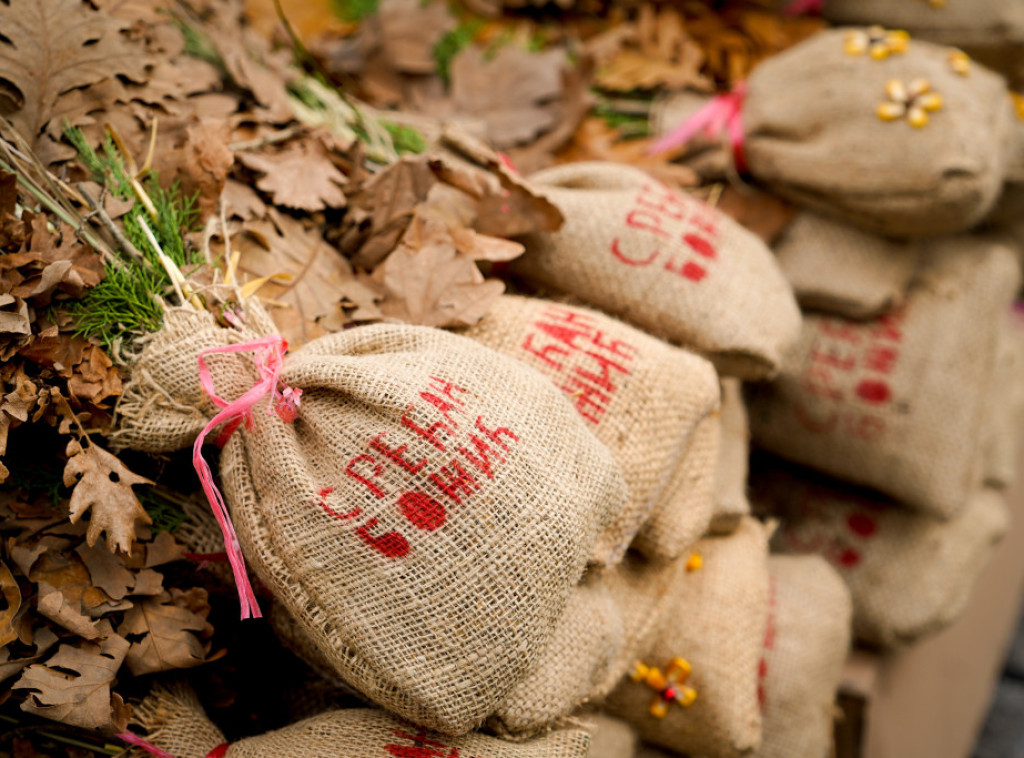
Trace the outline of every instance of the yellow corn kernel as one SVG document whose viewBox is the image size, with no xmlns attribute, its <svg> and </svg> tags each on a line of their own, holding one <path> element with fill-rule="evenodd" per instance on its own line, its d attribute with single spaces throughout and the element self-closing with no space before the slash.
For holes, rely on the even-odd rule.
<svg viewBox="0 0 1024 758">
<path fill-rule="evenodd" d="M 650 670 L 649 667 L 641 662 L 636 662 L 631 676 L 634 682 L 639 682 L 645 680 Z"/>
<path fill-rule="evenodd" d="M 915 128 L 922 128 L 928 124 L 929 118 L 927 111 L 919 106 L 915 105 L 908 110 L 907 117 L 908 122 Z"/>
<path fill-rule="evenodd" d="M 669 703 L 659 698 L 651 702 L 650 710 L 650 714 L 658 718 L 663 718 L 667 715 Z"/>
<path fill-rule="evenodd" d="M 925 94 L 931 91 L 931 84 L 927 79 L 919 78 L 912 81 L 909 86 L 908 91 L 910 97 L 917 97 Z"/>
<path fill-rule="evenodd" d="M 910 39 L 909 33 L 903 30 L 891 30 L 886 33 L 886 42 L 892 53 L 905 53 L 908 48 Z"/>
<path fill-rule="evenodd" d="M 692 705 L 697 698 L 697 690 L 687 687 L 682 690 L 677 700 L 683 707 L 688 707 Z"/>
<path fill-rule="evenodd" d="M 688 559 L 685 565 L 686 570 L 689 572 L 697 571 L 701 569 L 703 565 L 702 555 L 698 553 L 693 553 Z"/>
<path fill-rule="evenodd" d="M 889 122 L 901 119 L 906 113 L 906 107 L 903 103 L 895 102 L 887 102 L 879 104 L 876 110 L 876 114 L 880 120 Z"/>
<path fill-rule="evenodd" d="M 885 92 L 888 98 L 894 102 L 903 103 L 908 102 L 909 96 L 906 86 L 899 79 L 890 79 L 885 86 Z"/>
<path fill-rule="evenodd" d="M 955 50 L 950 53 L 949 58 L 949 62 L 951 67 L 954 72 L 962 76 L 966 76 L 970 73 L 971 67 L 971 59 L 967 54 L 959 50 Z"/>
<path fill-rule="evenodd" d="M 645 682 L 651 687 L 657 690 L 661 690 L 668 686 L 669 682 L 658 668 L 652 668 L 646 677 Z"/>
<path fill-rule="evenodd" d="M 679 657 L 674 657 L 670 663 L 669 668 L 670 671 L 678 671 L 687 676 L 691 673 L 692 669 L 688 661 Z"/>
<path fill-rule="evenodd" d="M 854 56 L 858 56 L 862 54 L 867 50 L 869 42 L 868 37 L 861 32 L 854 31 L 847 34 L 844 41 L 844 51 L 847 55 Z"/>
<path fill-rule="evenodd" d="M 926 111 L 932 112 L 940 110 L 944 104 L 944 99 L 940 94 L 932 92 L 925 95 L 919 98 L 915 101 L 915 107 L 923 108 Z"/>
<path fill-rule="evenodd" d="M 870 47 L 870 57 L 875 60 L 884 60 L 889 56 L 890 50 L 885 42 L 873 42 Z"/>
</svg>

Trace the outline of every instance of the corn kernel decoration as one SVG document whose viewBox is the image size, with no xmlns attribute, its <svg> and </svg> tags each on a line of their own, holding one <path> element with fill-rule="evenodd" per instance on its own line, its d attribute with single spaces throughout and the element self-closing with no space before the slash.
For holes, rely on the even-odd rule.
<svg viewBox="0 0 1024 758">
<path fill-rule="evenodd" d="M 893 79 L 886 82 L 885 91 L 888 101 L 879 104 L 875 112 L 879 119 L 887 122 L 900 120 L 904 118 L 915 128 L 922 128 L 929 123 L 929 113 L 939 111 L 943 106 L 944 102 L 941 95 L 932 91 L 930 83 L 925 79 L 916 79 L 908 85 L 897 79 Z"/>
<path fill-rule="evenodd" d="M 887 30 L 880 26 L 872 26 L 865 30 L 852 30 L 847 33 L 844 42 L 844 52 L 850 56 L 859 56 L 867 53 L 873 60 L 884 60 L 892 54 L 901 54 L 907 51 L 910 39 L 909 33 L 902 30 Z"/>
<path fill-rule="evenodd" d="M 697 690 L 685 685 L 692 671 L 690 664 L 684 659 L 676 657 L 669 664 L 664 674 L 656 667 L 650 667 L 641 662 L 636 662 L 631 676 L 634 682 L 643 682 L 659 693 L 649 707 L 650 714 L 658 718 L 663 718 L 667 715 L 670 705 L 674 702 L 685 708 L 693 704 L 697 697 Z"/>
<path fill-rule="evenodd" d="M 694 572 L 700 570 L 703 566 L 703 559 L 701 553 L 692 553 L 686 561 L 685 567 L 688 572 Z"/>
<path fill-rule="evenodd" d="M 1014 107 L 1015 113 L 1018 119 L 1024 121 L 1024 95 L 1011 91 L 1010 94 Z"/>
<path fill-rule="evenodd" d="M 941 8 L 945 6 L 948 0 L 925 0 L 931 7 L 936 8 Z"/>
<path fill-rule="evenodd" d="M 971 69 L 971 59 L 966 53 L 959 49 L 955 49 L 949 52 L 948 60 L 950 67 L 953 71 L 961 76 L 968 76 Z"/>
</svg>

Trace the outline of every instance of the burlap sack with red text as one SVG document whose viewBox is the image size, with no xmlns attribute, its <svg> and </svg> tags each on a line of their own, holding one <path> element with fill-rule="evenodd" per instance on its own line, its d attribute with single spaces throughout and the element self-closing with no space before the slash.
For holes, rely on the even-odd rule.
<svg viewBox="0 0 1024 758">
<path fill-rule="evenodd" d="M 720 212 L 696 198 L 668 188 L 637 169 L 621 164 L 592 162 L 559 166 L 533 175 L 530 181 L 559 207 L 567 219 L 560 231 L 522 237 L 527 252 L 512 263 L 512 270 L 533 284 L 572 295 L 649 332 L 707 356 L 722 373 L 755 380 L 773 374 L 785 349 L 794 341 L 799 329 L 799 313 L 792 294 L 769 250 L 757 237 Z"/>
<path fill-rule="evenodd" d="M 919 236 L 962 232 L 982 220 L 999 195 L 1008 156 L 1012 115 L 1003 78 L 975 63 L 966 77 L 954 72 L 949 48 L 914 39 L 906 51 L 878 60 L 868 54 L 853 55 L 846 51 L 847 29 L 822 32 L 762 62 L 752 72 L 742 110 L 746 165 L 757 182 L 783 197 L 877 233 L 898 236 Z M 929 114 L 927 125 L 917 128 L 904 116 L 887 122 L 878 116 L 879 105 L 890 101 L 886 83 L 896 79 L 907 86 L 923 78 L 942 99 L 942 108 Z M 902 5 L 919 5 L 921 0 L 908 0 Z"/>
<path fill-rule="evenodd" d="M 850 643 L 851 601 L 849 591 L 834 569 L 818 556 L 773 556 L 768 560 L 771 579 L 771 598 L 760 689 L 764 724 L 762 745 L 755 755 L 759 758 L 830 758 L 832 751 L 835 698 Z"/>
<path fill-rule="evenodd" d="M 715 508 L 709 530 L 711 534 L 720 535 L 732 533 L 738 526 L 744 516 L 750 514 L 750 504 L 747 497 L 748 460 L 750 451 L 750 434 L 746 408 L 742 393 L 741 383 L 736 379 L 722 379 L 721 444 L 715 471 Z"/>
<path fill-rule="evenodd" d="M 923 254 L 920 274 L 901 308 L 874 321 L 858 322 L 808 315 L 799 344 L 788 356 L 783 372 L 773 384 L 754 387 L 749 398 L 751 428 L 755 444 L 789 459 L 853 482 L 870 486 L 914 508 L 947 519 L 961 512 L 982 480 L 981 454 L 989 389 L 998 353 L 1000 326 L 1021 278 L 1011 249 L 994 238 L 965 236 L 930 240 Z"/>
<path fill-rule="evenodd" d="M 853 632 L 859 640 L 883 646 L 903 645 L 938 631 L 954 621 L 966 606 L 976 580 L 1009 527 L 1009 512 L 1000 494 L 990 489 L 975 493 L 959 516 L 947 522 L 907 510 L 868 491 L 846 487 L 841 483 L 774 468 L 758 473 L 751 479 L 757 507 L 767 506 L 783 520 L 773 539 L 773 548 L 788 553 L 818 553 L 830 562 L 847 584 L 853 597 Z"/>
<path fill-rule="evenodd" d="M 1014 0 L 961 0 L 957 2 L 893 2 L 889 0 L 827 0 L 823 9 L 823 16 L 832 23 L 844 25 L 864 25 L 879 24 L 888 28 L 908 30 L 914 37 L 962 49 L 986 65 L 1010 77 L 1018 76 L 1024 69 L 1024 5 Z"/>
<path fill-rule="evenodd" d="M 816 213 L 804 211 L 794 219 L 774 246 L 782 271 L 792 285 L 801 306 L 854 319 L 872 318 L 891 310 L 902 302 L 915 271 L 919 252 L 918 243 L 890 240 Z"/>
<path fill-rule="evenodd" d="M 664 670 L 676 656 L 688 661 L 693 671 L 685 685 L 695 688 L 698 697 L 688 708 L 672 703 L 663 718 L 651 714 L 651 705 L 661 695 L 646 684 L 625 676 L 604 703 L 609 713 L 628 721 L 636 729 L 641 739 L 673 750 L 716 758 L 748 755 L 760 745 L 762 720 L 757 695 L 759 663 L 762 653 L 768 607 L 767 542 L 765 528 L 754 519 L 745 519 L 732 536 L 704 538 L 694 548 L 703 558 L 703 568 L 676 575 L 648 627 L 645 642 L 639 649 L 637 660 Z"/>
<path fill-rule="evenodd" d="M 327 712 L 259 736 L 244 738 L 232 743 L 219 755 L 223 758 L 367 758 L 373 756 L 434 756 L 474 758 L 583 758 L 588 755 L 589 734 L 579 729 L 554 732 L 528 742 L 516 744 L 478 733 L 452 738 L 404 722 L 382 711 L 360 708 Z M 149 732 L 148 741 L 177 758 L 208 758 L 214 749 L 227 744 L 224 736 L 208 718 L 193 691 L 180 685 L 159 687 L 145 699 L 136 711 L 135 721 Z"/>
<path fill-rule="evenodd" d="M 298 419 L 289 425 L 260 406 L 226 444 L 220 462 L 222 486 L 244 553 L 257 575 L 311 638 L 339 677 L 369 699 L 413 721 L 451 734 L 465 733 L 482 722 L 530 670 L 549 642 L 598 537 L 625 504 L 626 490 L 617 466 L 556 387 L 527 367 L 460 336 L 429 328 L 377 324 L 314 340 L 284 359 L 282 382 L 304 392 Z M 119 444 L 147 451 L 171 450 L 190 443 L 212 415 L 213 405 L 204 395 L 195 370 L 198 351 L 242 341 L 273 329 L 265 315 L 251 305 L 246 334 L 216 327 L 209 314 L 175 310 L 141 353 L 121 403 Z M 216 391 L 233 400 L 257 383 L 252 355 L 208 355 Z"/>
<path fill-rule="evenodd" d="M 622 470 L 630 495 L 629 505 L 598 541 L 594 560 L 604 563 L 617 562 L 648 518 L 672 519 L 672 549 L 677 553 L 703 535 L 710 518 L 711 501 L 699 480 L 695 488 L 684 482 L 673 481 L 675 472 L 685 466 L 690 455 L 702 456 L 704 445 L 693 445 L 699 425 L 719 410 L 718 376 L 709 362 L 595 311 L 537 299 L 507 296 L 501 298 L 478 324 L 464 333 L 472 339 L 524 362 L 550 378 L 566 394 L 597 438 L 609 448 Z"/>
<path fill-rule="evenodd" d="M 611 717 L 603 713 L 595 712 L 578 714 L 581 725 L 591 736 L 590 751 L 587 758 L 634 758 L 638 747 L 638 740 L 635 730 L 625 721 Z"/>
</svg>

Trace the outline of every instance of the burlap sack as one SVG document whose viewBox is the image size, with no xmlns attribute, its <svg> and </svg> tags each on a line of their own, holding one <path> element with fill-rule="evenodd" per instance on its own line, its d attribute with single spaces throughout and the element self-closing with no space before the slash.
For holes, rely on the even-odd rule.
<svg viewBox="0 0 1024 758">
<path fill-rule="evenodd" d="M 478 733 L 455 738 L 443 736 L 403 722 L 382 711 L 367 709 L 347 709 L 327 712 L 260 736 L 244 738 L 227 746 L 225 751 L 216 753 L 221 758 L 348 758 L 434 756 L 449 758 L 584 758 L 588 753 L 589 736 L 584 730 L 567 730 L 554 732 L 529 742 L 516 744 Z M 208 719 L 193 691 L 178 684 L 172 687 L 159 687 L 137 708 L 135 720 L 149 732 L 148 741 L 177 758 L 208 758 L 214 749 L 227 743 L 223 735 Z"/>
<path fill-rule="evenodd" d="M 709 501 L 698 492 L 681 492 L 682 483 L 669 481 L 691 453 L 702 454 L 692 446 L 698 425 L 718 412 L 719 390 L 715 369 L 704 359 L 660 341 L 612 318 L 590 310 L 542 300 L 505 295 L 466 336 L 525 363 L 549 377 L 570 399 L 596 437 L 609 448 L 622 470 L 630 495 L 629 505 L 599 539 L 594 558 L 601 563 L 617 563 L 647 518 L 666 510 L 676 521 L 688 519 L 675 539 L 695 542 L 707 527 Z"/>
<path fill-rule="evenodd" d="M 559 232 L 523 237 L 526 253 L 511 263 L 512 270 L 534 284 L 576 296 L 655 335 L 706 355 L 722 373 L 753 380 L 773 374 L 786 347 L 794 340 L 799 328 L 799 313 L 792 294 L 772 255 L 757 237 L 720 212 L 696 198 L 665 187 L 640 170 L 621 164 L 593 162 L 563 165 L 534 174 L 530 181 L 561 209 L 567 220 Z"/>
<path fill-rule="evenodd" d="M 591 735 L 590 751 L 587 758 L 634 758 L 638 747 L 638 739 L 636 733 L 628 723 L 599 712 L 587 712 L 578 715 L 582 727 Z"/>
<path fill-rule="evenodd" d="M 715 470 L 715 506 L 709 532 L 715 535 L 731 534 L 736 529 L 744 517 L 750 513 L 750 506 L 747 496 L 748 461 L 750 449 L 750 434 L 746 408 L 742 393 L 741 383 L 736 379 L 722 379 L 721 444 Z"/>
<path fill-rule="evenodd" d="M 716 468 L 721 446 L 722 426 L 719 416 L 715 415 L 702 420 L 694 431 L 681 463 L 671 477 L 667 490 L 670 499 L 664 506 L 654 511 L 642 526 L 632 546 L 647 556 L 662 561 L 670 561 L 679 557 L 707 532 L 714 514 Z"/>
<path fill-rule="evenodd" d="M 626 676 L 604 702 L 609 713 L 629 721 L 642 739 L 674 750 L 717 758 L 748 755 L 760 745 L 761 717 L 757 694 L 758 672 L 763 645 L 768 606 L 767 542 L 765 528 L 754 519 L 745 519 L 733 536 L 702 539 L 694 548 L 703 556 L 703 568 L 676 575 L 648 628 L 637 660 L 664 670 L 675 657 L 682 657 L 692 665 L 692 674 L 686 684 L 696 689 L 697 699 L 687 708 L 672 703 L 662 719 L 650 713 L 651 703 L 660 697 L 657 691 Z"/>
<path fill-rule="evenodd" d="M 835 567 L 850 589 L 853 600 L 853 631 L 858 640 L 884 646 L 895 646 L 913 642 L 952 623 L 964 609 L 976 580 L 1009 526 L 1009 512 L 1001 496 L 991 489 L 975 493 L 962 513 L 953 520 L 943 521 L 909 511 L 870 492 L 778 468 L 757 472 L 752 478 L 752 493 L 759 508 L 764 503 L 783 520 L 773 539 L 773 549 L 789 553 L 819 553 Z"/>
<path fill-rule="evenodd" d="M 991 386 L 983 450 L 985 486 L 1001 490 L 1009 488 L 1016 479 L 1018 441 L 1021 435 L 1024 406 L 1024 382 L 1020 381 L 1024 369 L 1024 339 L 1019 317 L 1015 312 L 1007 315 L 1001 335 L 996 369 Z"/>
<path fill-rule="evenodd" d="M 852 55 L 846 51 L 847 29 L 827 30 L 764 61 L 752 72 L 742 109 L 746 166 L 757 181 L 779 195 L 880 234 L 896 236 L 919 236 L 960 232 L 980 221 L 995 202 L 1003 180 L 1012 115 L 1003 78 L 976 64 L 966 77 L 953 71 L 949 48 L 914 39 L 906 51 L 878 61 L 868 54 Z M 916 128 L 904 117 L 885 122 L 878 115 L 879 106 L 890 101 L 886 83 L 896 79 L 908 87 L 922 78 L 943 101 L 924 127 Z M 901 0 L 900 5 L 918 5 L 922 0 Z"/>
<path fill-rule="evenodd" d="M 851 601 L 849 591 L 834 569 L 818 556 L 772 556 L 769 561 L 772 588 L 768 631 L 766 635 L 761 695 L 764 727 L 762 744 L 756 755 L 760 758 L 829 758 L 832 754 L 835 697 L 850 644 Z"/>
<path fill-rule="evenodd" d="M 1016 0 L 964 0 L 936 3 L 919 0 L 915 2 L 893 2 L 889 0 L 826 0 L 823 11 L 824 17 L 835 24 L 858 25 L 880 24 L 886 27 L 907 30 L 915 37 L 962 49 L 985 64 L 1009 76 L 1018 75 L 1024 67 L 1024 6 Z"/>
<path fill-rule="evenodd" d="M 542 376 L 463 337 L 428 328 L 380 325 L 350 330 L 313 341 L 283 361 L 282 383 L 304 391 L 297 421 L 288 424 L 259 406 L 226 444 L 220 462 L 222 486 L 244 553 L 261 580 L 310 636 L 338 676 L 369 699 L 413 721 L 455 735 L 480 724 L 531 669 L 550 639 L 599 535 L 626 503 L 625 485 L 611 455 L 592 436 L 565 397 Z M 190 442 L 213 414 L 196 375 L 198 351 L 250 339 L 273 326 L 252 306 L 245 334 L 217 328 L 207 313 L 170 312 L 164 327 L 143 349 L 119 408 L 124 418 L 118 442 L 147 451 L 170 450 Z M 222 396 L 233 400 L 257 383 L 251 354 L 208 355 L 214 385 Z"/>
<path fill-rule="evenodd" d="M 920 247 L 916 242 L 899 242 L 866 232 L 839 221 L 811 212 L 803 212 L 793 220 L 774 247 L 782 271 L 791 284 L 802 307 L 819 310 L 853 319 L 865 319 L 875 317 L 891 310 L 902 302 L 915 271 Z"/>
<path fill-rule="evenodd" d="M 807 315 L 799 344 L 788 356 L 782 375 L 772 384 L 754 387 L 748 399 L 754 443 L 779 455 L 849 481 L 873 487 L 914 508 L 945 518 L 956 516 L 982 481 L 981 453 L 988 391 L 998 352 L 999 329 L 1021 278 L 1012 251 L 996 239 L 963 236 L 930 240 L 923 254 L 920 275 L 900 309 L 869 323 Z"/>
</svg>

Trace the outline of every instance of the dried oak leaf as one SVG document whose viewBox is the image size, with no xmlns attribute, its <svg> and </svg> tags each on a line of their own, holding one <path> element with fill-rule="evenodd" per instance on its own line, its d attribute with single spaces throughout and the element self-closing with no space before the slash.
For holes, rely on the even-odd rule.
<svg viewBox="0 0 1024 758">
<path fill-rule="evenodd" d="M 691 88 L 703 91 L 713 91 L 713 83 L 700 72 L 706 58 L 702 49 L 687 33 L 683 19 L 677 11 L 667 7 L 657 14 L 652 5 L 642 5 L 640 10 L 631 44 L 620 51 L 598 70 L 594 83 L 603 89 L 625 92 L 641 89 L 663 88 L 669 90 L 681 90 Z"/>
<path fill-rule="evenodd" d="M 40 660 L 58 640 L 58 636 L 45 626 L 41 626 L 34 630 L 31 641 L 24 644 L 31 644 L 35 649 L 34 653 L 17 658 L 10 659 L 11 652 L 9 647 L 0 647 L 0 682 L 5 681 L 22 671 L 25 667 Z"/>
<path fill-rule="evenodd" d="M 150 480 L 132 473 L 117 457 L 92 443 L 85 449 L 75 440 L 67 445 L 68 461 L 64 470 L 63 479 L 65 486 L 74 486 L 70 503 L 70 522 L 76 523 L 88 509 L 93 508 L 86 539 L 88 545 L 94 545 L 103 531 L 107 532 L 106 543 L 109 550 L 130 553 L 135 534 L 135 521 L 140 520 L 147 524 L 153 523 L 130 487 L 137 484 L 153 484 Z"/>
<path fill-rule="evenodd" d="M 12 688 L 29 690 L 29 696 L 21 706 L 23 711 L 75 726 L 121 732 L 126 728 L 130 710 L 117 694 L 111 692 L 111 687 L 130 647 L 130 642 L 112 633 L 109 624 L 103 622 L 109 635 L 98 644 L 82 643 L 78 645 L 62 644 L 56 653 L 43 663 L 29 666 Z"/>
<path fill-rule="evenodd" d="M 476 47 L 468 47 L 455 57 L 451 65 L 451 92 L 453 103 L 459 113 L 478 117 L 486 121 L 489 140 L 500 149 L 527 142 L 553 127 L 558 121 L 563 82 L 561 73 L 567 62 L 564 51 L 557 49 L 534 53 L 516 45 L 503 45 L 492 58 Z"/>
<path fill-rule="evenodd" d="M 182 191 L 186 197 L 196 195 L 201 220 L 215 213 L 230 170 L 234 162 L 234 152 L 228 147 L 229 131 L 226 121 L 216 119 L 204 119 L 186 129 L 187 139 L 179 171 Z"/>
<path fill-rule="evenodd" d="M 0 115 L 7 116 L 32 146 L 52 115 L 62 94 L 118 75 L 136 81 L 143 81 L 147 57 L 139 46 L 130 44 L 120 33 L 127 24 L 93 8 L 82 0 L 8 0 L 0 5 L 0 93 Z"/>
<path fill-rule="evenodd" d="M 312 211 L 344 207 L 346 200 L 341 188 L 346 182 L 346 178 L 332 163 L 326 149 L 318 139 L 302 139 L 275 153 L 240 153 L 237 158 L 247 167 L 265 175 L 256 182 L 258 188 L 271 195 L 273 202 L 278 205 L 301 210 Z"/>
<path fill-rule="evenodd" d="M 138 675 L 194 667 L 206 662 L 210 646 L 200 640 L 196 633 L 208 635 L 213 630 L 205 619 L 210 607 L 205 604 L 205 614 L 202 607 L 205 602 L 205 591 L 200 590 L 204 595 L 202 603 L 194 603 L 193 599 L 181 593 L 164 593 L 157 597 L 148 598 L 137 604 L 125 614 L 124 620 L 118 628 L 118 633 L 132 641 L 126 660 L 129 669 L 134 675 Z"/>
<path fill-rule="evenodd" d="M 457 22 L 446 3 L 424 3 L 419 0 L 388 0 L 381 5 L 377 18 L 379 26 L 383 57 L 398 71 L 403 73 L 427 75 L 435 73 L 438 68 L 434 54 L 435 45 L 449 32 L 455 29 Z"/>
<path fill-rule="evenodd" d="M 439 215 L 428 208 L 420 208 L 395 251 L 374 272 L 371 278 L 385 294 L 379 308 L 385 315 L 408 323 L 439 327 L 472 325 L 480 319 L 504 290 L 504 285 L 498 280 L 485 280 L 474 260 L 481 259 L 496 261 L 509 260 L 523 253 L 523 247 L 517 243 L 483 236 L 464 228 L 451 229 Z"/>
<path fill-rule="evenodd" d="M 63 628 L 84 639 L 94 641 L 99 639 L 104 635 L 97 622 L 92 620 L 85 615 L 81 600 L 74 600 L 62 591 L 45 582 L 38 582 L 39 594 L 36 606 L 38 613 Z"/>
<path fill-rule="evenodd" d="M 18 638 L 18 634 L 14 627 L 14 620 L 21 607 L 22 597 L 19 586 L 10 570 L 3 561 L 0 561 L 0 590 L 6 605 L 0 612 L 0 649 Z"/>
</svg>

